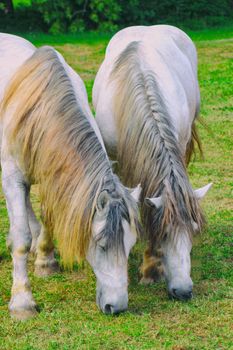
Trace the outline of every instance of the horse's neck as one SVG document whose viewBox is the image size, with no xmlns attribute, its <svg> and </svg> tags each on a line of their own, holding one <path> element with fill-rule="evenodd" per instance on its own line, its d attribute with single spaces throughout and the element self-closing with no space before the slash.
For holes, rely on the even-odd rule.
<svg viewBox="0 0 233 350">
<path fill-rule="evenodd" d="M 72 84 L 76 98 L 84 114 L 94 130 L 105 152 L 106 154 L 106 152 L 103 140 L 96 122 L 89 106 L 88 102 L 88 98 L 85 86 L 82 80 L 79 76 L 66 62 L 62 56 L 58 51 L 57 53 L 58 57 L 64 68 Z"/>
</svg>

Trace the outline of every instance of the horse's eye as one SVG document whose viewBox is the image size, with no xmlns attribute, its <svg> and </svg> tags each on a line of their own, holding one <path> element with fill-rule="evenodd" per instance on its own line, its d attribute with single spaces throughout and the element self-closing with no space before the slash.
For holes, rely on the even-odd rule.
<svg viewBox="0 0 233 350">
<path fill-rule="evenodd" d="M 99 248 L 102 250 L 100 251 L 106 252 L 106 247 L 101 245 L 99 245 Z"/>
</svg>

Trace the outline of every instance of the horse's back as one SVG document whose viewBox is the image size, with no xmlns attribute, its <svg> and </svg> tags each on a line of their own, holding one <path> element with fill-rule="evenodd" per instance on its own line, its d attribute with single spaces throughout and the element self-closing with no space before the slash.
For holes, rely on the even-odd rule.
<svg viewBox="0 0 233 350">
<path fill-rule="evenodd" d="M 4 92 L 6 86 L 12 77 L 21 65 L 32 55 L 36 48 L 28 41 L 24 39 L 14 35 L 2 33 L 0 33 L 0 102 L 3 97 Z"/>
<path fill-rule="evenodd" d="M 186 84 L 186 75 L 189 74 L 189 78 L 196 78 L 197 70 L 197 58 L 195 46 L 189 37 L 182 31 L 176 27 L 165 25 L 155 25 L 153 26 L 137 26 L 126 28 L 120 31 L 111 39 L 106 50 L 106 61 L 114 63 L 119 54 L 125 50 L 128 45 L 134 41 L 140 42 L 141 52 L 141 59 L 142 67 L 146 69 L 150 69 L 154 71 L 158 77 L 160 82 L 164 80 L 165 86 L 171 83 L 167 78 L 163 80 L 163 75 L 170 74 L 174 77 L 178 76 L 182 83 Z"/>
<path fill-rule="evenodd" d="M 28 41 L 20 37 L 8 34 L 0 33 L 0 102 L 2 101 L 7 86 L 13 76 L 20 70 L 22 65 L 30 58 L 37 49 Z M 84 83 L 80 77 L 66 62 L 62 55 L 54 49 L 59 60 L 63 66 L 69 78 L 73 88 L 76 98 L 76 99 L 82 110 L 83 114 L 89 121 L 104 149 L 104 144 L 100 133 L 89 106 L 88 102 L 88 98 L 86 90 Z M 2 125 L 0 125 L 0 145 L 1 143 Z"/>
<path fill-rule="evenodd" d="M 185 86 L 187 82 L 187 74 L 192 81 L 185 89 L 188 91 L 194 85 L 197 91 L 199 86 L 193 81 L 197 79 L 197 57 L 195 47 L 190 38 L 182 31 L 176 27 L 165 25 L 155 25 L 153 26 L 135 26 L 126 28 L 115 34 L 108 44 L 104 61 L 96 77 L 93 95 L 93 100 L 94 106 L 96 106 L 99 93 L 99 86 L 104 91 L 106 88 L 105 84 L 109 79 L 114 64 L 118 57 L 127 47 L 131 43 L 135 41 L 140 42 L 142 67 L 146 64 L 145 68 L 153 70 L 164 88 L 171 86 L 177 76 Z M 168 79 L 168 75 L 172 75 L 172 79 Z M 177 87 L 172 88 L 177 90 Z"/>
<path fill-rule="evenodd" d="M 133 41 L 140 41 L 146 43 L 151 46 L 155 48 L 161 52 L 167 48 L 171 47 L 171 42 L 175 43 L 178 48 L 188 57 L 191 62 L 196 64 L 196 52 L 195 47 L 193 43 L 189 37 L 181 30 L 175 27 L 167 25 L 155 25 L 151 26 L 134 26 L 123 29 L 116 33 L 110 41 L 107 47 L 106 52 L 106 56 L 111 55 L 111 57 L 116 56 L 125 49 L 128 44 Z"/>
<path fill-rule="evenodd" d="M 6 87 L 11 79 L 22 64 L 34 53 L 35 47 L 31 43 L 24 39 L 14 35 L 4 33 L 0 33 L 0 104 L 2 100 L 5 92 Z M 2 136 L 2 122 L 0 122 L 0 150 L 1 152 Z"/>
</svg>

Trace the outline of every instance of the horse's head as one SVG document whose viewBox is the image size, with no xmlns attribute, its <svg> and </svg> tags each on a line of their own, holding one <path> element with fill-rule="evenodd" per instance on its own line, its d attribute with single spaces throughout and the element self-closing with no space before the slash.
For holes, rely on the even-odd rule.
<svg viewBox="0 0 233 350">
<path fill-rule="evenodd" d="M 97 198 L 96 209 L 92 225 L 92 235 L 87 255 L 87 259 L 93 269 L 97 279 L 97 292 L 96 299 L 99 307 L 105 314 L 115 314 L 126 310 L 128 306 L 128 278 L 127 263 L 129 254 L 136 241 L 137 232 L 137 212 L 135 203 L 138 199 L 140 195 L 140 188 L 137 188 L 127 195 L 127 200 L 125 196 L 113 196 L 106 190 L 101 191 Z"/>
<path fill-rule="evenodd" d="M 169 295 L 173 298 L 181 300 L 187 300 L 193 297 L 192 296 L 193 283 L 190 276 L 191 268 L 191 262 L 190 255 L 192 247 L 192 236 L 190 235 L 190 231 L 193 233 L 199 230 L 199 227 L 193 219 L 191 223 L 184 224 L 180 224 L 178 219 L 175 226 L 172 221 L 170 223 L 168 217 L 168 223 L 165 228 L 165 232 L 161 240 L 159 245 L 161 249 L 161 257 L 164 275 L 167 285 Z M 161 197 L 149 198 L 146 199 L 147 203 L 155 209 L 155 214 L 161 210 L 164 214 L 164 208 L 168 205 L 162 195 Z M 202 188 L 193 191 L 194 197 L 198 200 L 202 199 L 210 188 L 212 184 L 208 184 Z M 190 225 L 193 228 L 190 230 Z"/>
</svg>

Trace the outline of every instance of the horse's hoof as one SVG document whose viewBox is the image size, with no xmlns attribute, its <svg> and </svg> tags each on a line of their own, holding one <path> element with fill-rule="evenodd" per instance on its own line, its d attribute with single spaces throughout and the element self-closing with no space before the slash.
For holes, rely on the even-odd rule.
<svg viewBox="0 0 233 350">
<path fill-rule="evenodd" d="M 54 260 L 53 262 L 48 264 L 49 265 L 35 265 L 35 269 L 34 271 L 35 275 L 39 276 L 40 277 L 45 277 L 50 276 L 56 273 L 60 272 L 60 268 L 58 263 Z"/>
<path fill-rule="evenodd" d="M 142 277 L 139 283 L 143 285 L 149 285 L 154 283 L 155 282 L 153 278 L 147 277 Z"/>
<path fill-rule="evenodd" d="M 9 310 L 12 317 L 13 318 L 17 320 L 25 320 L 35 316 L 37 314 L 36 305 L 36 304 L 33 298 L 31 291 L 25 287 L 25 290 L 21 290 L 17 292 L 18 293 L 13 292 L 10 303 L 9 304 Z"/>
<path fill-rule="evenodd" d="M 12 309 L 10 310 L 10 314 L 12 318 L 13 319 L 19 321 L 24 321 L 34 317 L 37 315 L 37 311 L 35 307 L 30 307 L 32 308 L 24 309 Z"/>
</svg>

